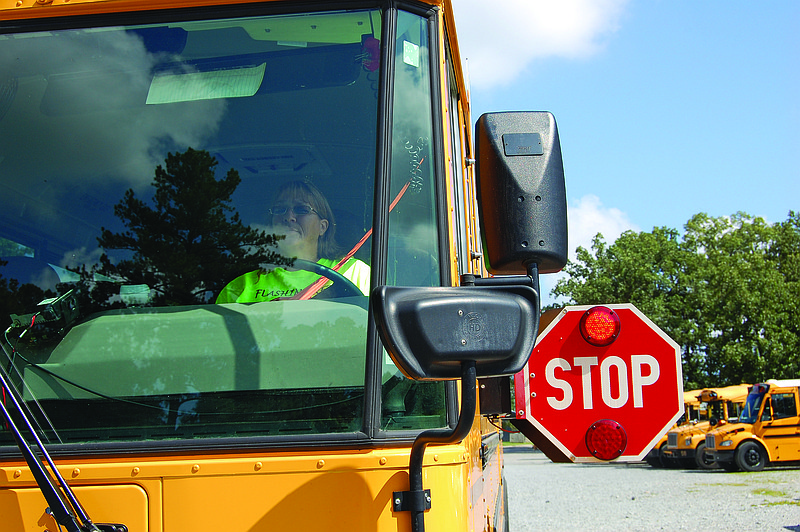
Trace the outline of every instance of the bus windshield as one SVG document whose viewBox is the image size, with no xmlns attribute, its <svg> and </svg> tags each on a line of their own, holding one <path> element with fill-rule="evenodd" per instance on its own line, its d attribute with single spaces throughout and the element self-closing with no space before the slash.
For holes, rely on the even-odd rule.
<svg viewBox="0 0 800 532">
<path fill-rule="evenodd" d="M 5 332 L 0 363 L 50 443 L 68 443 L 172 440 L 358 432 L 363 425 L 372 239 L 367 239 L 373 220 L 378 119 L 381 12 L 358 10 L 189 20 L 71 29 L 58 28 L 0 35 L 0 249 L 0 314 Z M 426 183 L 427 194 L 411 189 L 395 210 L 392 231 L 417 240 L 417 249 L 435 245 L 433 185 Z M 424 405 L 391 414 L 381 423 L 391 426 L 402 413 L 415 420 L 402 425 L 409 428 L 445 425 L 444 395 L 437 393 Z M 397 151 L 404 160 L 393 164 L 406 170 L 415 156 L 422 160 L 428 132 L 406 131 L 409 147 Z M 389 360 L 382 363 L 384 391 L 401 377 Z M 438 266 L 433 258 L 419 277 L 438 284 Z M 425 49 L 422 35 L 409 31 L 403 38 L 409 48 Z M 396 254 L 390 256 L 389 271 L 411 271 Z M 391 193 L 398 196 L 405 180 L 399 178 Z M 2 432 L 0 443 L 12 444 L 10 433 Z M 424 256 L 437 257 L 434 246 Z"/>
<path fill-rule="evenodd" d="M 742 423 L 748 423 L 752 424 L 758 421 L 759 412 L 766 392 L 759 393 L 750 393 L 747 398 L 746 402 L 738 421 Z"/>
<path fill-rule="evenodd" d="M 712 401 L 707 404 L 707 419 L 709 420 L 714 419 L 718 420 L 725 419 L 724 402 L 722 401 Z"/>
</svg>

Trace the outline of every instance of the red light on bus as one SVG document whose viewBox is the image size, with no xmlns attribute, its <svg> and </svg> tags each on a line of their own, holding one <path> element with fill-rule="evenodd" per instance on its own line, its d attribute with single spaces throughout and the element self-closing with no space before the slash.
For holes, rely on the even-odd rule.
<svg viewBox="0 0 800 532">
<path fill-rule="evenodd" d="M 613 310 L 603 306 L 595 306 L 586 311 L 580 319 L 580 331 L 583 338 L 589 343 L 596 346 L 606 346 L 612 343 L 616 339 L 620 332 L 621 324 L 619 317 Z"/>
<path fill-rule="evenodd" d="M 612 420 L 605 419 L 595 422 L 587 431 L 585 437 L 585 443 L 590 453 L 595 457 L 601 460 L 612 460 L 621 456 L 627 446 L 627 435 L 622 425 L 617 422 Z"/>
<path fill-rule="evenodd" d="M 770 386 L 771 385 L 767 384 L 761 383 L 763 384 L 756 384 L 749 388 L 749 394 L 764 394 L 769 390 Z"/>
</svg>

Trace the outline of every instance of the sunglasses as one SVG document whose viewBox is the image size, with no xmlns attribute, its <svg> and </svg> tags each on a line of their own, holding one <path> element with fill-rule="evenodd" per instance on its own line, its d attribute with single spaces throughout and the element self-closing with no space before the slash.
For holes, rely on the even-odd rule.
<svg viewBox="0 0 800 532">
<path fill-rule="evenodd" d="M 312 213 L 316 213 L 318 212 L 311 207 L 306 205 L 300 204 L 290 206 L 274 206 L 268 210 L 270 215 L 276 216 L 285 215 L 290 209 L 296 216 L 304 216 L 308 215 Z"/>
</svg>

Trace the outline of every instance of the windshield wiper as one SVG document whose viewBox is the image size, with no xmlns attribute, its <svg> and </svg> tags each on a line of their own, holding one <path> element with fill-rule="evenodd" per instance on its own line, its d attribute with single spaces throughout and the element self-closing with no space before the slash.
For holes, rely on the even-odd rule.
<svg viewBox="0 0 800 532">
<path fill-rule="evenodd" d="M 0 370 L 0 389 L 3 399 L 8 399 L 13 407 L 16 414 L 33 439 L 36 447 L 31 446 L 6 407 L 5 400 L 0 400 L 0 410 L 9 428 L 49 507 L 50 512 L 59 524 L 70 532 L 127 532 L 127 526 L 119 524 L 97 524 L 93 523 L 60 473 L 33 427 L 4 372 Z M 45 467 L 44 462 L 49 465 L 50 471 Z"/>
</svg>

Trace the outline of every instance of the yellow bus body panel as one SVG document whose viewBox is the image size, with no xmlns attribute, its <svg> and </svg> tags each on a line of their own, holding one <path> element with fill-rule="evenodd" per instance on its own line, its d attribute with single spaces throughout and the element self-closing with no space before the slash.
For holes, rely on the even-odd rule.
<svg viewBox="0 0 800 532">
<path fill-rule="evenodd" d="M 77 496 L 95 522 L 125 523 L 130 531 L 168 532 L 300 530 L 393 531 L 410 529 L 410 513 L 392 511 L 392 492 L 408 490 L 408 448 L 359 451 L 259 454 L 211 457 L 194 456 L 177 458 L 74 461 L 59 460 L 59 471 L 75 490 Z M 426 453 L 423 480 L 425 487 L 431 490 L 432 507 L 425 517 L 429 530 L 468 530 L 470 492 L 463 481 L 469 468 L 464 445 L 431 446 Z M 47 504 L 27 467 L 21 463 L 0 467 L 0 531 L 58 532 L 55 522 L 45 511 Z"/>
</svg>

